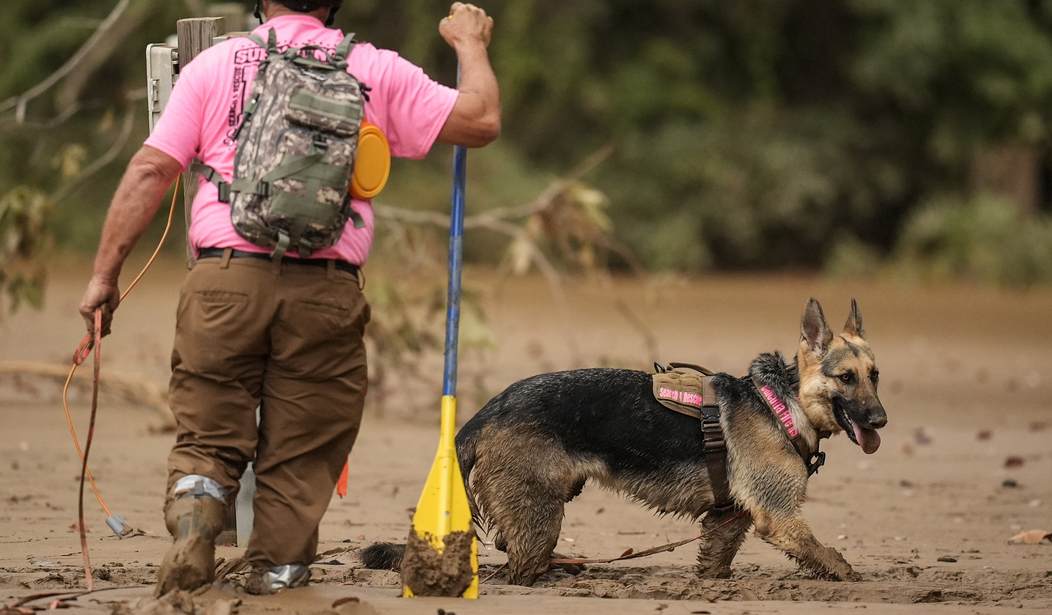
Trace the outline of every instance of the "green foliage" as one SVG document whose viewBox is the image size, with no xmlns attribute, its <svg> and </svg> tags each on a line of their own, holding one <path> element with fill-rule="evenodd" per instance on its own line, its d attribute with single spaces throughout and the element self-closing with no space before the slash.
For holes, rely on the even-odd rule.
<svg viewBox="0 0 1052 615">
<path fill-rule="evenodd" d="M 50 244 L 45 228 L 52 205 L 45 194 L 21 185 L 0 196 L 0 305 L 5 298 L 11 311 L 16 311 L 24 302 L 37 309 L 43 304 L 43 291 L 47 273 L 39 263 L 34 263 L 34 257 L 43 252 Z"/>
<path fill-rule="evenodd" d="M 1023 215 L 1019 208 L 1003 200 L 983 195 L 969 200 L 944 197 L 934 199 L 917 210 L 907 222 L 896 249 L 897 266 L 903 271 L 928 279 L 967 277 L 986 282 L 1014 286 L 1023 286 L 1052 282 L 1052 217 L 1042 216 L 1035 218 Z"/>
<path fill-rule="evenodd" d="M 613 223 L 613 234 L 649 269 L 840 268 L 851 253 L 889 257 L 919 206 L 942 194 L 969 194 L 977 152 L 1009 144 L 1041 152 L 1043 174 L 1052 174 L 1052 0 L 735 0 L 578 0 L 507 0 L 485 4 L 498 23 L 491 52 L 502 87 L 504 134 L 499 146 L 471 154 L 470 212 L 521 204 L 586 156 L 612 142 L 616 155 L 582 180 L 605 195 L 602 213 Z M 147 42 L 163 40 L 202 0 L 135 0 L 134 5 L 150 15 L 119 46 L 83 92 L 80 112 L 68 121 L 48 126 L 60 109 L 52 92 L 29 104 L 28 125 L 17 126 L 0 116 L 0 187 L 23 186 L 52 196 L 66 189 L 49 225 L 62 249 L 91 249 L 122 164 L 145 135 L 143 102 L 128 103 L 128 93 L 143 88 L 142 49 Z M 11 0 L 0 28 L 0 100 L 25 90 L 56 69 L 88 36 L 117 0 Z M 338 25 L 379 46 L 395 49 L 445 83 L 453 83 L 456 58 L 436 33 L 444 2 L 354 0 L 341 11 Z M 423 164 L 397 165 L 384 203 L 443 212 L 449 206 L 448 154 L 441 152 Z M 120 115 L 129 109 L 141 119 L 118 159 L 85 183 L 55 173 L 85 167 L 113 146 Z M 494 263 L 506 257 L 507 237 L 476 230 L 467 246 L 467 259 Z M 550 254 L 572 265 L 593 257 L 554 243 Z M 1036 186 L 1042 208 L 1052 199 L 1048 187 Z M 628 265 L 630 257 L 614 257 L 614 265 Z"/>
</svg>

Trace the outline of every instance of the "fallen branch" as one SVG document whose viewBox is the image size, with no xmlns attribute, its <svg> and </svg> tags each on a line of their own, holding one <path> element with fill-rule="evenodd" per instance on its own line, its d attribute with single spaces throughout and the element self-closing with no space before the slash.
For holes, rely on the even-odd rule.
<svg viewBox="0 0 1052 615">
<path fill-rule="evenodd" d="M 22 94 L 10 98 L 0 103 L 0 113 L 15 109 L 16 122 L 22 123 L 25 119 L 27 103 L 46 92 L 73 72 L 86 58 L 90 56 L 95 48 L 108 39 L 111 31 L 131 4 L 130 0 L 119 0 L 116 6 L 87 41 L 58 69 L 42 81 Z"/>
<path fill-rule="evenodd" d="M 129 106 L 124 115 L 120 132 L 117 137 L 106 152 L 95 160 L 67 185 L 57 191 L 51 199 L 53 203 L 59 203 L 67 198 L 82 184 L 114 161 L 120 154 L 128 143 L 132 134 L 134 126 L 135 112 L 133 104 Z"/>
<path fill-rule="evenodd" d="M 630 548 L 617 557 L 607 558 L 554 558 L 550 559 L 550 565 L 571 565 L 604 564 L 646 557 L 660 553 L 673 551 L 677 548 L 701 539 L 705 534 L 699 534 L 697 536 L 661 545 L 637 552 Z M 740 510 L 712 529 L 717 530 L 731 523 L 747 513 Z"/>
<path fill-rule="evenodd" d="M 104 392 L 130 404 L 145 406 L 169 422 L 172 420 L 167 401 L 167 390 L 149 381 L 120 375 L 107 374 L 100 383 Z M 34 377 L 52 381 L 61 386 L 68 375 L 69 366 L 23 361 L 0 361 L 0 377 Z M 75 381 L 78 386 L 85 386 L 89 384 L 87 376 L 79 376 Z"/>
<path fill-rule="evenodd" d="M 691 543 L 700 539 L 703 535 L 699 535 L 694 537 L 662 545 L 638 552 L 634 552 L 631 548 L 620 556 L 611 558 L 554 558 L 549 561 L 550 565 L 574 565 L 603 564 L 640 558 L 664 552 L 670 552 L 681 546 Z"/>
<path fill-rule="evenodd" d="M 493 209 L 464 218 L 464 229 L 483 228 L 508 234 L 506 223 L 510 220 L 523 219 L 550 208 L 558 197 L 576 182 L 603 162 L 613 153 L 613 146 L 608 144 L 588 157 L 567 175 L 552 182 L 535 198 L 526 204 Z M 450 220 L 446 215 L 437 212 L 407 209 L 378 203 L 373 205 L 377 217 L 391 219 L 410 224 L 426 224 L 449 229 Z"/>
<path fill-rule="evenodd" d="M 473 220 L 476 225 L 487 219 L 519 219 L 528 217 L 551 207 L 557 198 L 571 186 L 608 159 L 614 151 L 613 144 L 607 144 L 586 158 L 573 169 L 567 175 L 557 179 L 550 184 L 534 199 L 527 204 L 501 208 L 495 208 L 475 216 L 471 216 L 465 219 L 465 228 L 470 228 L 468 220 Z"/>
</svg>

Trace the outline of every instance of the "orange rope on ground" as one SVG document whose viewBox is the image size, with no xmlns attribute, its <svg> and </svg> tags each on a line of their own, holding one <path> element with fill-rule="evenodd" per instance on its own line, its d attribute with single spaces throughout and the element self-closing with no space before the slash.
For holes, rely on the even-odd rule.
<svg viewBox="0 0 1052 615">
<path fill-rule="evenodd" d="M 92 439 L 98 391 L 101 354 L 101 308 L 95 315 L 95 335 L 86 335 L 75 351 L 71 368 L 63 387 L 62 396 L 63 409 L 68 429 L 75 449 L 82 464 L 78 519 L 85 569 L 85 580 L 89 591 L 94 587 L 86 539 L 86 531 L 83 513 L 83 487 L 86 479 L 99 504 L 109 518 L 115 517 L 102 495 L 94 478 L 87 466 L 87 459 Z M 68 397 L 70 386 L 80 364 L 86 360 L 94 347 L 95 351 L 92 404 L 92 410 L 86 447 L 82 450 L 74 424 Z M 154 251 L 138 274 L 120 296 L 121 303 L 138 284 L 157 258 L 171 230 L 181 181 L 181 174 L 174 188 L 164 231 Z"/>
</svg>

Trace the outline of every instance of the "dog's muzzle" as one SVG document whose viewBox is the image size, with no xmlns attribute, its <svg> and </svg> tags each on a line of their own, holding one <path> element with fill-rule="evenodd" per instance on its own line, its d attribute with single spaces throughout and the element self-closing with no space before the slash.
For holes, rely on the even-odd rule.
<svg viewBox="0 0 1052 615">
<path fill-rule="evenodd" d="M 877 451 L 881 443 L 881 439 L 877 429 L 884 427 L 887 423 L 886 413 L 881 406 L 865 410 L 853 407 L 849 401 L 840 397 L 834 397 L 833 402 L 834 416 L 838 424 L 848 435 L 849 439 L 861 448 L 867 454 L 871 454 Z"/>
</svg>

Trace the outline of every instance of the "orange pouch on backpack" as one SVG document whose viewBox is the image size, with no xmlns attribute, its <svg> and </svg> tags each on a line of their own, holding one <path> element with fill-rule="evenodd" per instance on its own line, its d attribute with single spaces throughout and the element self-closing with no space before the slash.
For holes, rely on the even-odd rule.
<svg viewBox="0 0 1052 615">
<path fill-rule="evenodd" d="M 360 129 L 355 164 L 348 190 L 352 197 L 356 199 L 367 200 L 372 199 L 382 192 L 389 178 L 391 163 L 390 146 L 386 137 L 379 127 L 363 119 Z"/>
</svg>

